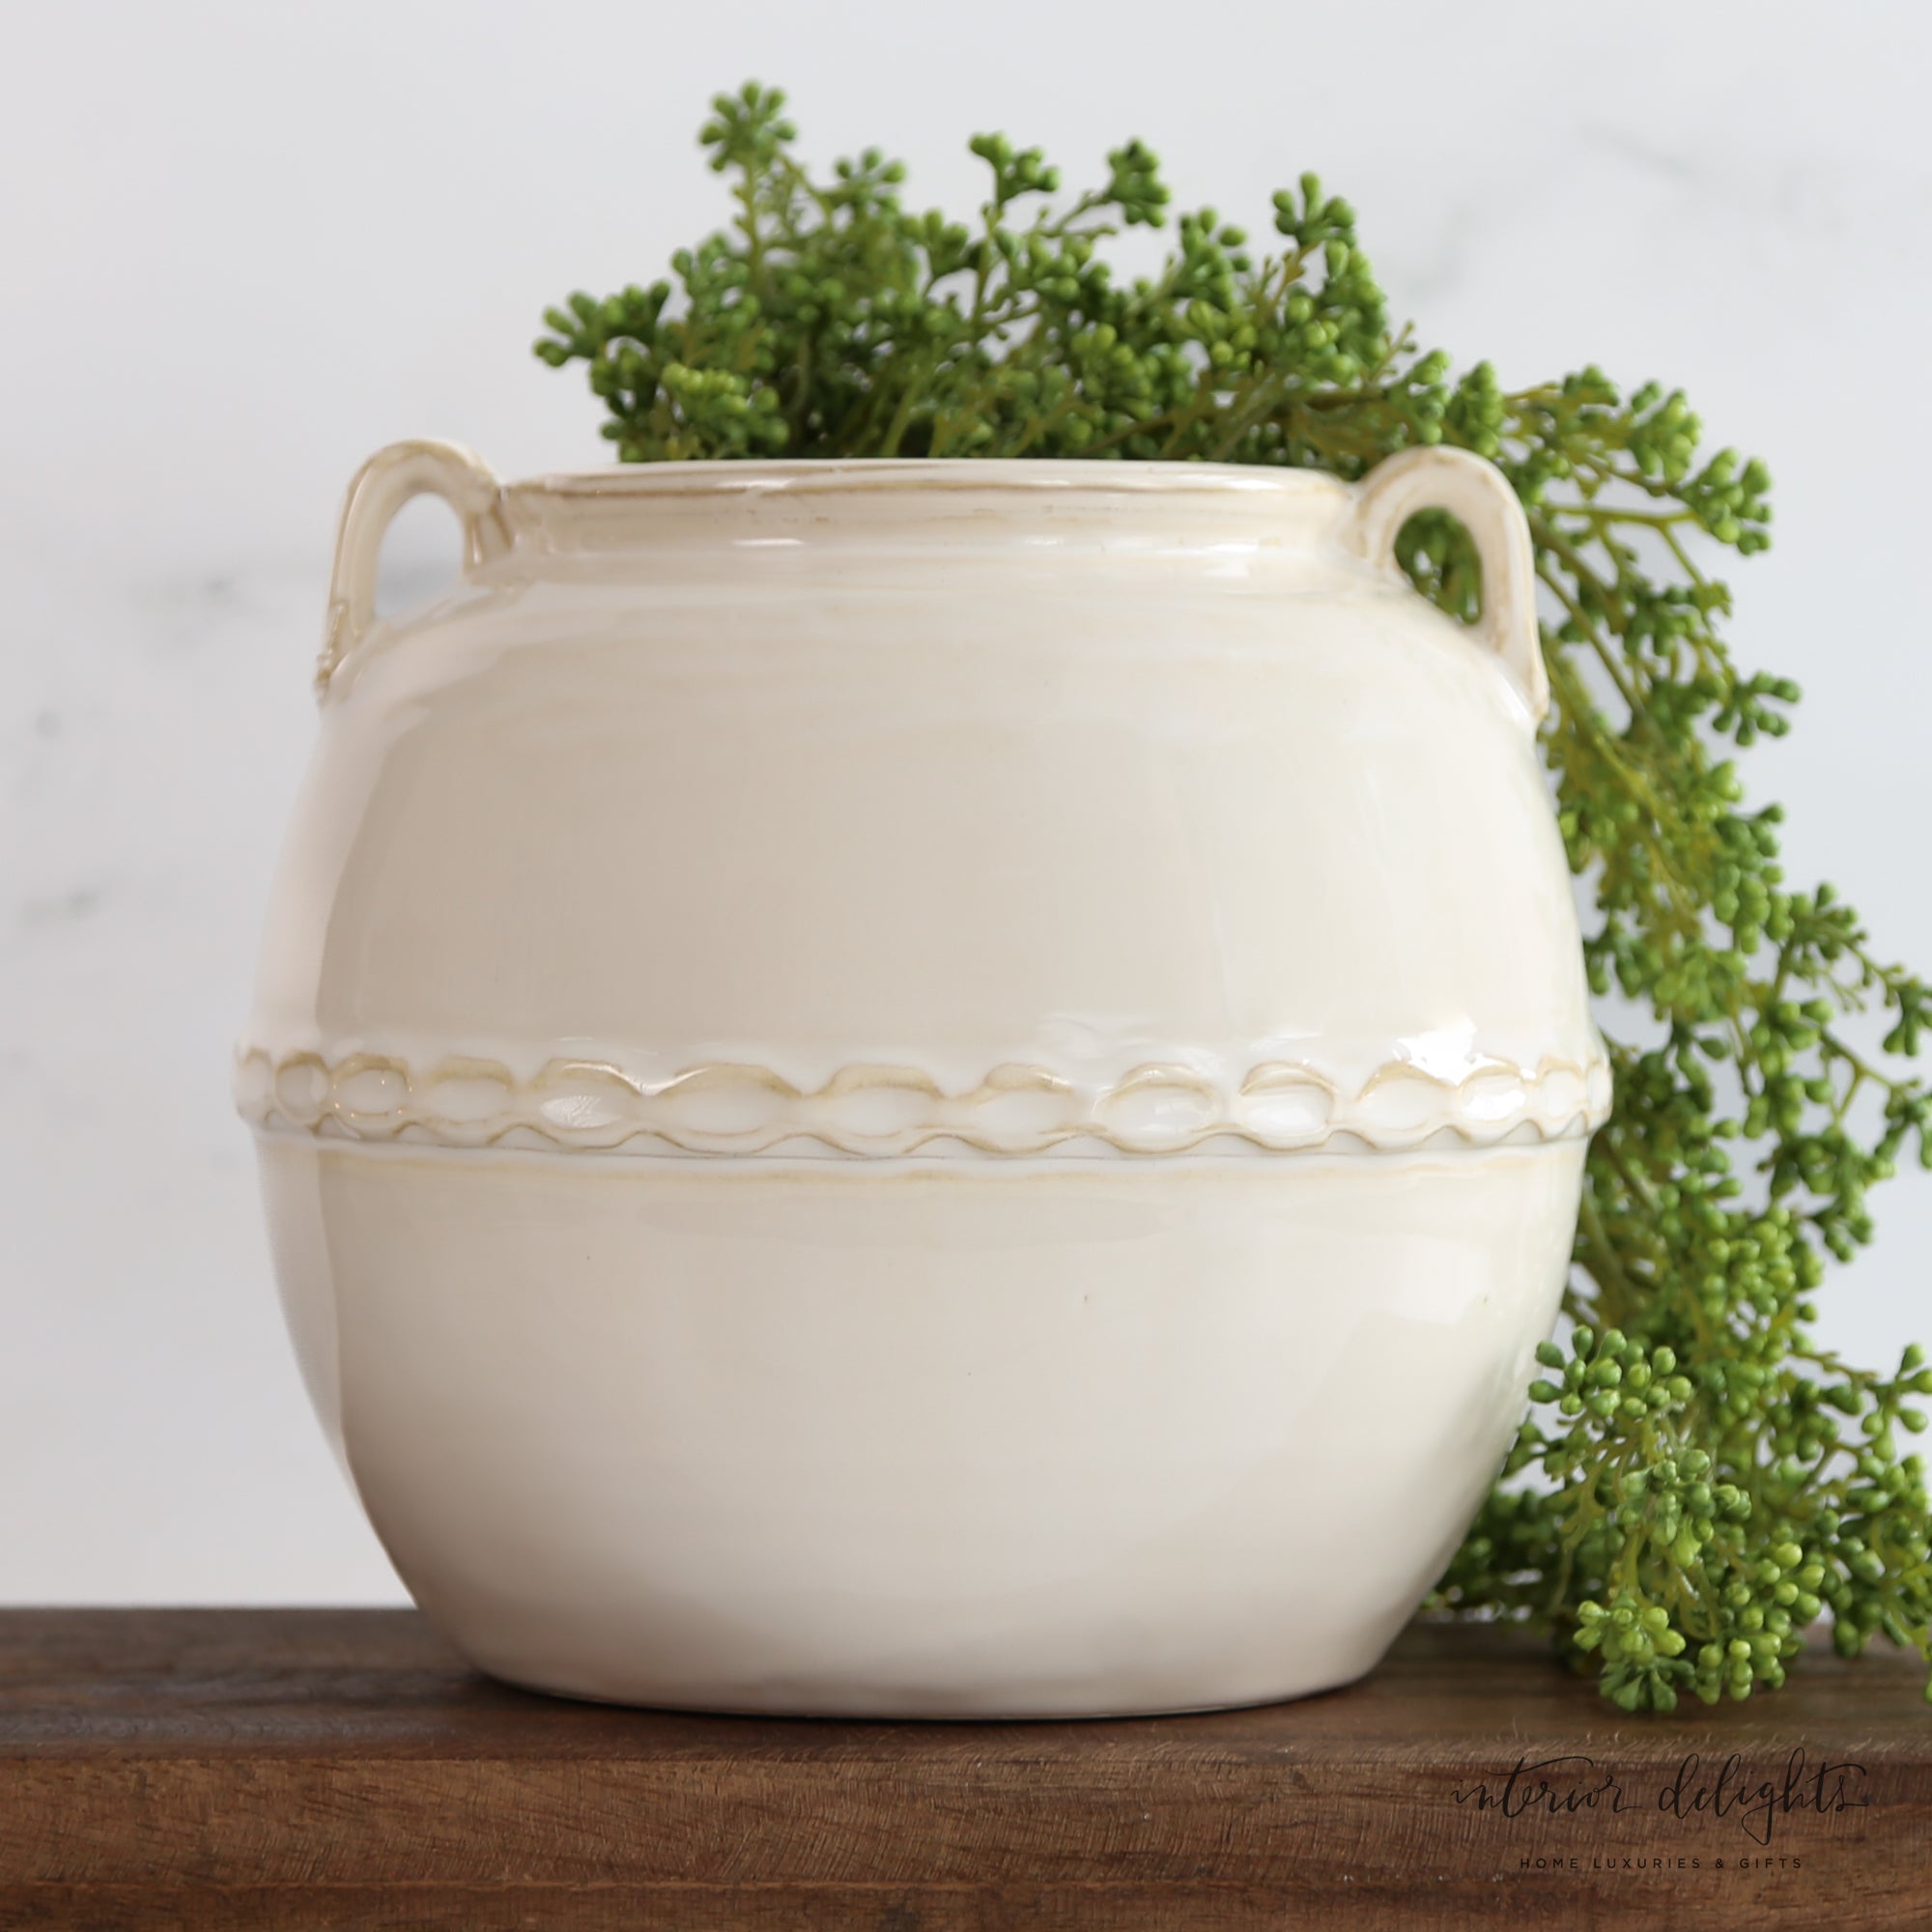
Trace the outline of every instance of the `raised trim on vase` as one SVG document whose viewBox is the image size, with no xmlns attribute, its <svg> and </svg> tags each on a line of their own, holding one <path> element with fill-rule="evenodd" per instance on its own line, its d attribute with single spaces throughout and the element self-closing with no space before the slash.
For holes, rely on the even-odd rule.
<svg viewBox="0 0 1932 1932">
<path fill-rule="evenodd" d="M 1037 1065 L 1000 1064 L 970 1091 L 950 1093 L 925 1070 L 898 1065 L 848 1065 L 816 1089 L 803 1089 L 769 1067 L 742 1063 L 706 1063 L 653 1081 L 610 1061 L 554 1058 L 527 1079 L 494 1058 L 451 1054 L 430 1067 L 365 1051 L 331 1060 L 307 1050 L 278 1055 L 250 1045 L 238 1053 L 235 1089 L 239 1111 L 257 1127 L 340 1139 L 470 1148 L 520 1146 L 565 1151 L 750 1155 L 808 1141 L 838 1155 L 893 1158 L 952 1145 L 984 1155 L 1024 1156 L 1089 1149 L 1139 1155 L 1186 1153 L 1224 1137 L 1271 1154 L 1350 1150 L 1402 1151 L 1432 1145 L 1480 1147 L 1585 1137 L 1608 1116 L 1611 1076 L 1601 1051 L 1580 1063 L 1548 1057 L 1531 1070 L 1494 1060 L 1454 1082 L 1404 1061 L 1389 1062 L 1353 1092 L 1307 1063 L 1260 1062 L 1239 1077 L 1213 1078 L 1179 1062 L 1148 1063 L 1108 1083 L 1084 1082 Z"/>
</svg>

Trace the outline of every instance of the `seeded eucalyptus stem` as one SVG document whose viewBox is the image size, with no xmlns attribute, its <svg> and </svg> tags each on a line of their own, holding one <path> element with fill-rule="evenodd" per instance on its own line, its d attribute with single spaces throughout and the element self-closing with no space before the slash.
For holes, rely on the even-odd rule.
<svg viewBox="0 0 1932 1932">
<path fill-rule="evenodd" d="M 1825 1615 L 1848 1656 L 1880 1634 L 1932 1659 L 1932 1572 L 1924 1465 L 1899 1439 L 1922 1431 L 1932 1374 L 1915 1347 L 1889 1376 L 1848 1366 L 1812 1340 L 1817 1293 L 1873 1236 L 1866 1196 L 1908 1150 L 1932 1166 L 1927 1086 L 1909 1072 L 1932 1010 L 1926 983 L 1877 957 L 1857 916 L 1830 889 L 1788 886 L 1778 863 L 1776 806 L 1749 808 L 1730 751 L 1786 731 L 1795 685 L 1737 667 L 1719 631 L 1732 600 L 1703 559 L 1767 546 L 1769 476 L 1760 463 L 1700 450 L 1700 425 L 1682 394 L 1650 383 L 1626 395 L 1596 368 L 1508 393 L 1486 361 L 1452 379 L 1450 359 L 1392 328 L 1350 208 L 1311 175 L 1273 198 L 1279 254 L 1259 253 L 1210 208 L 1178 216 L 1178 245 L 1153 276 L 1118 280 L 1102 247 L 1121 228 L 1164 223 L 1169 200 L 1153 156 L 1134 142 L 1108 155 L 1105 184 L 1056 209 L 1058 170 L 996 134 L 970 143 L 992 176 L 976 226 L 902 206 L 900 166 L 869 149 L 815 181 L 795 156 L 781 94 L 753 85 L 718 99 L 699 139 L 734 185 L 734 226 L 672 256 L 672 278 L 552 309 L 535 353 L 554 367 L 582 361 L 621 460 L 905 455 L 1208 461 L 1315 468 L 1352 480 L 1399 449 L 1444 442 L 1496 461 L 1525 505 L 1547 611 L 1542 636 L 1554 702 L 1543 740 L 1569 861 L 1595 899 L 1584 946 L 1591 985 L 1635 1021 L 1609 1026 L 1616 1108 L 1589 1151 L 1562 1344 L 1546 1345 L 1529 1412 L 1495 1488 L 1431 1601 L 1439 1609 L 1542 1623 L 1627 1711 L 1781 1685 L 1806 1624 Z M 1481 607 L 1478 559 L 1458 524 L 1426 512 L 1404 528 L 1398 555 L 1420 590 L 1464 620 Z"/>
</svg>

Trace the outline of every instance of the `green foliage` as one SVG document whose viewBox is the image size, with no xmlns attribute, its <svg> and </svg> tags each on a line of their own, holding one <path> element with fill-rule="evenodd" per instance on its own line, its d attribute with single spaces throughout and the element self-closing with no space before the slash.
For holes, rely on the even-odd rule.
<svg viewBox="0 0 1932 1932">
<path fill-rule="evenodd" d="M 1352 479 L 1402 447 L 1445 441 L 1495 460 L 1519 493 L 1534 531 L 1553 705 L 1544 740 L 1570 861 L 1596 897 L 1585 948 L 1592 984 L 1633 1017 L 1611 1043 L 1616 1112 L 1591 1146 L 1567 1311 L 1577 1325 L 1567 1350 L 1552 1343 L 1502 1477 L 1435 1593 L 1438 1607 L 1546 1621 L 1626 1710 L 1779 1685 L 1806 1622 L 1829 1610 L 1839 1650 L 1855 1654 L 1877 1633 L 1932 1658 L 1932 1577 L 1923 1464 L 1899 1449 L 1932 1379 L 1915 1349 L 1891 1377 L 1847 1367 L 1811 1338 L 1827 1256 L 1848 1261 L 1872 1236 L 1866 1194 L 1909 1147 L 1927 1164 L 1932 1094 L 1903 1068 L 1932 1018 L 1926 984 L 1875 957 L 1856 915 L 1827 888 L 1792 889 L 1779 868 L 1776 807 L 1748 809 L 1729 750 L 1785 730 L 1793 685 L 1737 668 L 1719 631 L 1731 600 L 1699 559 L 1767 544 L 1767 472 L 1724 450 L 1706 457 L 1685 397 L 1650 384 L 1626 396 L 1597 369 L 1508 392 L 1486 362 L 1452 380 L 1449 360 L 1392 328 L 1349 208 L 1309 176 L 1275 198 L 1273 255 L 1208 209 L 1178 217 L 1179 244 L 1153 275 L 1118 279 L 1100 245 L 1123 226 L 1163 223 L 1167 200 L 1153 156 L 1136 143 L 1110 154 L 1105 185 L 1057 205 L 1058 172 L 997 135 L 971 143 L 992 179 L 975 226 L 902 206 L 899 167 L 870 150 L 815 182 L 796 159 L 781 95 L 752 87 L 719 99 L 701 139 L 735 185 L 735 227 L 671 258 L 675 279 L 549 311 L 543 360 L 584 363 L 622 459 L 911 455 L 1200 460 L 1314 467 Z M 1406 528 L 1400 554 L 1420 588 L 1463 618 L 1480 607 L 1478 567 L 1459 526 L 1426 514 Z"/>
</svg>

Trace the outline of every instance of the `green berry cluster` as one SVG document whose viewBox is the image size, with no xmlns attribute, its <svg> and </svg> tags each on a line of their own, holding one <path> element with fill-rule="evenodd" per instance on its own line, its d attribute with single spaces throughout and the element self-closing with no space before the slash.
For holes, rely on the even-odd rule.
<svg viewBox="0 0 1932 1932">
<path fill-rule="evenodd" d="M 1066 198 L 1042 154 L 990 134 L 970 144 L 991 178 L 976 222 L 905 207 L 900 167 L 871 149 L 816 179 L 797 158 L 781 94 L 750 86 L 718 99 L 700 138 L 734 188 L 733 225 L 671 258 L 672 278 L 553 308 L 535 353 L 554 366 L 583 362 L 621 459 L 893 456 L 1193 460 L 1312 467 L 1353 480 L 1401 448 L 1446 443 L 1494 460 L 1520 495 L 1533 533 L 1553 707 L 1543 738 L 1569 860 L 1595 900 L 1584 947 L 1592 985 L 1634 1018 L 1610 1040 L 1616 1109 L 1590 1148 L 1568 1301 L 1569 1346 L 1547 1345 L 1526 1421 L 1492 1493 L 1432 1600 L 1438 1609 L 1538 1620 L 1631 1711 L 1776 1687 L 1820 1615 L 1847 1655 L 1880 1635 L 1932 1658 L 1932 1533 L 1922 1463 L 1898 1444 L 1922 1428 L 1932 1376 L 1913 1350 L 1892 1377 L 1846 1366 L 1814 1341 L 1815 1297 L 1874 1232 L 1866 1196 L 1907 1151 L 1932 1166 L 1932 1093 L 1906 1068 L 1932 1021 L 1932 989 L 1876 955 L 1858 917 L 1831 892 L 1785 882 L 1776 806 L 1750 807 L 1732 753 L 1787 730 L 1794 685 L 1737 668 L 1720 632 L 1731 600 L 1711 557 L 1764 549 L 1771 516 L 1764 466 L 1704 444 L 1684 395 L 1650 384 L 1626 394 L 1597 368 L 1511 391 L 1487 362 L 1462 372 L 1392 325 L 1349 207 L 1309 175 L 1274 198 L 1272 253 L 1208 208 L 1176 217 L 1177 242 L 1156 273 L 1121 279 L 1103 246 L 1122 227 L 1166 223 L 1169 200 L 1154 156 L 1137 142 L 1111 153 L 1103 185 Z M 1481 610 L 1480 565 L 1461 526 L 1429 512 L 1404 528 L 1398 554 L 1419 589 L 1463 619 Z"/>
<path fill-rule="evenodd" d="M 1153 156 L 1137 142 L 1111 153 L 1105 185 L 1055 207 L 1060 177 L 1039 153 L 988 134 L 970 143 L 991 177 L 977 227 L 901 206 L 902 168 L 869 150 L 815 182 L 794 156 L 781 94 L 753 86 L 718 99 L 701 135 L 716 169 L 735 175 L 735 226 L 671 257 L 675 281 L 632 286 L 600 300 L 581 292 L 549 312 L 536 355 L 555 366 L 582 360 L 609 416 L 604 432 L 625 461 L 750 456 L 1074 456 L 1317 463 L 1371 377 L 1395 375 L 1382 294 L 1355 247 L 1353 212 L 1310 177 L 1275 199 L 1274 227 L 1289 244 L 1279 258 L 1257 257 L 1244 231 L 1207 209 L 1179 217 L 1179 246 L 1160 275 L 1121 282 L 1098 245 L 1120 227 L 1163 222 L 1168 199 Z M 1453 403 L 1438 361 L 1402 377 L 1430 440 L 1440 440 Z M 1355 474 L 1399 444 L 1375 432 L 1376 414 L 1350 462 Z"/>
<path fill-rule="evenodd" d="M 1838 1650 L 1854 1656 L 1875 1634 L 1920 1648 L 1932 1603 L 1927 1572 L 1927 1498 L 1921 1459 L 1898 1454 L 1894 1431 L 1923 1428 L 1914 1398 L 1932 1392 L 1921 1350 L 1908 1350 L 1895 1377 L 1882 1382 L 1803 1355 L 1771 1364 L 1715 1350 L 1682 1362 L 1674 1347 L 1577 1325 L 1567 1350 L 1550 1342 L 1537 1351 L 1548 1375 L 1530 1385 L 1537 1413 L 1520 1435 L 1484 1516 L 1457 1556 L 1444 1593 L 1461 1605 L 1556 1617 L 1577 1651 L 1594 1655 L 1605 1692 L 1626 1710 L 1672 1708 L 1685 1691 L 1709 1701 L 1780 1684 L 1808 1626 L 1829 1606 Z M 1520 1488 L 1511 1479 L 1533 1469 L 1541 1481 Z"/>
</svg>

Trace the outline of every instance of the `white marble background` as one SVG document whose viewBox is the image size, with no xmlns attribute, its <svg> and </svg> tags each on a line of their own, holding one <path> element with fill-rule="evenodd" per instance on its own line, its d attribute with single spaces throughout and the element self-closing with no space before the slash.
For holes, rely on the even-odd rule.
<svg viewBox="0 0 1932 1932">
<path fill-rule="evenodd" d="M 875 142 L 910 159 L 915 193 L 963 206 L 978 185 L 963 140 L 984 127 L 1041 142 L 1077 176 L 1131 132 L 1157 148 L 1180 197 L 1264 226 L 1270 190 L 1312 165 L 1357 202 L 1382 277 L 1427 338 L 1526 381 L 1594 358 L 1632 383 L 1654 374 L 1688 386 L 1717 436 L 1766 455 L 1779 480 L 1777 548 L 1740 573 L 1739 652 L 1804 682 L 1801 732 L 1751 759 L 1756 786 L 1789 801 L 1792 869 L 1839 882 L 1892 952 L 1932 964 L 1924 742 L 1932 666 L 1918 568 L 1927 548 L 1932 187 L 1932 13 L 1911 8 L 1388 1 L 1378 7 L 983 0 L 969 8 L 755 1 L 697 9 L 618 0 L 333 0 L 326 6 L 74 0 L 13 12 L 0 31 L 0 1601 L 389 1600 L 399 1589 L 321 1445 L 279 1328 L 246 1145 L 225 1089 L 268 874 L 313 724 L 307 689 L 339 491 L 367 451 L 405 434 L 459 438 L 509 473 L 602 461 L 588 396 L 526 354 L 541 307 L 572 289 L 643 280 L 724 208 L 691 143 L 709 93 L 752 73 L 788 86 L 815 156 Z M 1932 1186 L 1907 1179 L 1881 1198 L 1882 1244 L 1824 1295 L 1826 1334 L 1852 1353 L 1882 1357 L 1931 1325 Z M 419 504 L 391 545 L 392 590 L 447 568 L 448 526 Z"/>
</svg>

